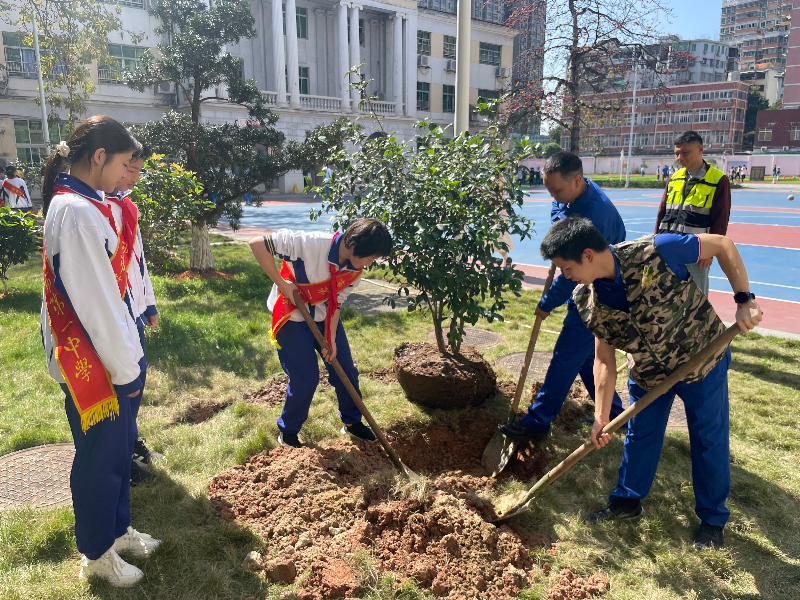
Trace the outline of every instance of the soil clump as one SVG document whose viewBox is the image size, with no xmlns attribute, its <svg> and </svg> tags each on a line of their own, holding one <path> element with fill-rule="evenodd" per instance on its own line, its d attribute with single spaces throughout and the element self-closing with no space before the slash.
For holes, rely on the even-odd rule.
<svg viewBox="0 0 800 600">
<path fill-rule="evenodd" d="M 586 580 L 579 577 L 568 569 L 564 569 L 559 574 L 559 582 L 549 590 L 546 600 L 579 600 L 591 598 L 604 594 L 609 588 L 609 583 L 608 579 L 601 575 L 597 574 L 592 575 Z"/>
<path fill-rule="evenodd" d="M 410 401 L 437 408 L 462 408 L 479 405 L 495 392 L 497 377 L 491 366 L 473 346 L 462 346 L 460 354 L 441 354 L 436 346 L 426 342 L 420 343 L 404 343 L 394 349 L 394 364 L 398 381 Z"/>
<path fill-rule="evenodd" d="M 360 373 L 360 376 L 375 380 L 387 385 L 398 381 L 394 368 L 378 368 L 371 372 Z"/>
<path fill-rule="evenodd" d="M 249 393 L 244 396 L 244 400 L 249 403 L 256 404 L 262 404 L 270 408 L 282 405 L 286 398 L 286 392 L 288 384 L 288 376 L 282 375 L 269 380 L 261 389 Z M 317 390 L 323 392 L 331 388 L 328 378 L 327 370 L 321 370 L 319 384 Z"/>
<path fill-rule="evenodd" d="M 223 400 L 213 400 L 206 399 L 195 401 L 191 403 L 178 413 L 172 420 L 175 425 L 184 423 L 197 424 L 204 422 L 210 419 L 219 412 L 223 410 L 232 404 L 232 400 L 227 399 Z"/>
</svg>

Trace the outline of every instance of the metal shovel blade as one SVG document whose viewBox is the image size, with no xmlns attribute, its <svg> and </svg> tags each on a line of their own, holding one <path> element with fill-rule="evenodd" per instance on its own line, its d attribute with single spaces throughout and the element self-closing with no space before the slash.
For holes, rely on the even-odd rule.
<svg viewBox="0 0 800 600">
<path fill-rule="evenodd" d="M 508 463 L 514 455 L 518 446 L 518 442 L 512 440 L 503 434 L 498 427 L 493 435 L 483 453 L 481 462 L 483 470 L 492 477 L 495 477 L 504 470 Z"/>
</svg>

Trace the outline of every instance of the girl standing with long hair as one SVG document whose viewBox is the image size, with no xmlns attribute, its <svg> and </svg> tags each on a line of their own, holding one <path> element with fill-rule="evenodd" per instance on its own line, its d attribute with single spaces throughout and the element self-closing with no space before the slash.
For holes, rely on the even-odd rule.
<svg viewBox="0 0 800 600">
<path fill-rule="evenodd" d="M 65 392 L 65 407 L 76 451 L 70 477 L 77 546 L 82 555 L 80 578 L 96 575 L 116 586 L 133 586 L 144 576 L 141 570 L 119 558 L 118 551 L 142 558 L 150 555 L 161 542 L 130 527 L 130 471 L 136 433 L 129 402 L 142 389 L 141 372 L 143 354 L 127 288 L 127 272 L 136 235 L 136 215 L 125 215 L 119 228 L 108 205 L 95 191 L 112 188 L 122 176 L 139 144 L 121 124 L 106 116 L 94 116 L 81 123 L 67 141 L 61 143 L 50 155 L 45 169 L 43 186 L 44 234 L 44 296 L 41 314 L 42 338 L 49 372 Z"/>
</svg>

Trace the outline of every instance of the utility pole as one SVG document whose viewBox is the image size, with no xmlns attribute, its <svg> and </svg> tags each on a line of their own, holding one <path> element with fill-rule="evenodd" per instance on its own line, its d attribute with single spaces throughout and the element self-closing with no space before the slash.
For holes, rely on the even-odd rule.
<svg viewBox="0 0 800 600">
<path fill-rule="evenodd" d="M 469 91 L 471 16 L 471 0 L 457 0 L 457 29 L 456 52 L 455 110 L 454 131 L 455 136 L 468 132 L 469 124 Z"/>
<path fill-rule="evenodd" d="M 631 163 L 632 157 L 632 147 L 634 132 L 635 113 L 636 105 L 636 89 L 638 81 L 638 48 L 635 56 L 634 65 L 634 79 L 631 112 L 630 132 L 629 136 L 628 159 L 626 174 L 625 188 L 629 188 Z"/>
<path fill-rule="evenodd" d="M 31 2 L 35 55 L 37 66 L 38 80 L 40 99 L 40 104 L 42 115 L 42 125 L 45 144 L 49 155 L 50 148 L 49 127 L 47 119 L 47 111 L 43 83 L 42 67 L 39 44 L 38 31 L 36 16 L 36 8 L 32 0 Z"/>
</svg>

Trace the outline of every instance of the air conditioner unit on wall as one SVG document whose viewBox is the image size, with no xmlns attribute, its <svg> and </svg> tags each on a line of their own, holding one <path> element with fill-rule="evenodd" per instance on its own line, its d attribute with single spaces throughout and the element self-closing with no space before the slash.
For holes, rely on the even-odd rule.
<svg viewBox="0 0 800 600">
<path fill-rule="evenodd" d="M 174 94 L 175 90 L 175 83 L 171 81 L 165 81 L 161 82 L 156 86 L 155 91 L 156 94 Z"/>
<path fill-rule="evenodd" d="M 785 152 L 790 150 L 790 147 L 788 146 L 783 146 L 781 150 Z"/>
<path fill-rule="evenodd" d="M 453 59 L 448 59 L 446 62 L 445 67 L 445 71 L 451 72 L 455 72 L 456 70 L 456 61 Z"/>
<path fill-rule="evenodd" d="M 430 57 L 426 55 L 418 55 L 418 67 L 429 67 L 429 61 Z"/>
<path fill-rule="evenodd" d="M 496 67 L 495 72 L 495 76 L 498 78 L 507 78 L 511 76 L 511 69 L 506 67 Z"/>
<path fill-rule="evenodd" d="M 767 151 L 767 147 L 766 146 L 762 146 L 761 148 L 761 152 L 764 153 Z"/>
</svg>

